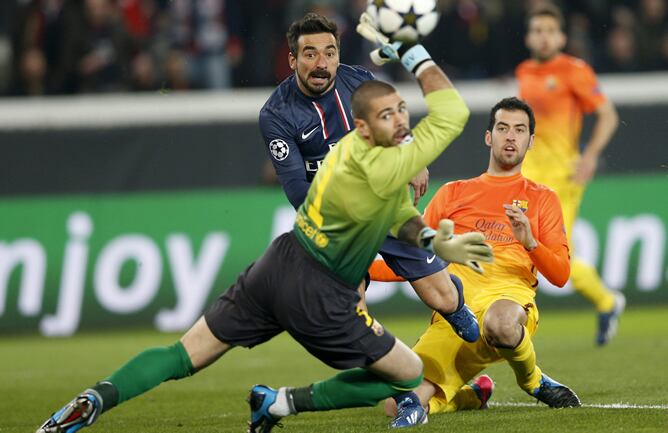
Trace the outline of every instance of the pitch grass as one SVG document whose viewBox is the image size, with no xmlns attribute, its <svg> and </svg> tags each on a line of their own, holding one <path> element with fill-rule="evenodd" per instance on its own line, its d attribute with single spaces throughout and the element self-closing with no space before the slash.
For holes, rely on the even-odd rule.
<svg viewBox="0 0 668 433">
<path fill-rule="evenodd" d="M 623 318 L 620 334 L 608 347 L 598 348 L 593 346 L 594 314 L 589 311 L 568 312 L 543 311 L 539 332 L 535 342 L 539 363 L 545 372 L 575 389 L 585 404 L 663 405 L 662 409 L 617 409 L 587 408 L 554 410 L 542 405 L 523 407 L 495 406 L 485 411 L 472 411 L 432 416 L 428 425 L 411 430 L 421 432 L 613 432 L 668 432 L 668 410 L 666 360 L 668 356 L 668 307 L 630 308 Z M 189 379 L 168 383 L 107 413 L 89 431 L 114 433 L 167 432 L 244 432 L 248 414 L 245 398 L 248 390 L 255 382 L 273 385 L 302 385 L 331 375 L 333 371 L 312 358 L 285 334 L 253 350 L 235 349 L 210 368 Z M 4 337 L 0 339 L 0 432 L 33 432 L 50 413 L 82 389 L 108 374 L 144 347 L 172 343 L 177 336 L 148 331 L 119 331 L 98 333 L 84 333 L 68 339 L 50 339 L 39 337 Z M 387 431 L 387 420 L 379 407 L 305 414 L 285 419 L 285 432 L 366 432 Z M 497 364 L 487 371 L 498 384 L 492 400 L 500 404 L 511 402 L 534 403 L 532 399 L 517 388 L 511 370 L 504 364 Z M 409 344 L 416 340 L 427 323 L 427 317 L 381 318 L 386 327 Z"/>
</svg>

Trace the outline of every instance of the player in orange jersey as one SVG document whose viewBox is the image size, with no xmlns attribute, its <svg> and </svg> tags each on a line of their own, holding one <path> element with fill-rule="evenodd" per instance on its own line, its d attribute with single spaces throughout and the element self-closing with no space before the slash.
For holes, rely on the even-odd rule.
<svg viewBox="0 0 668 433">
<path fill-rule="evenodd" d="M 559 200 L 553 191 L 522 176 L 522 162 L 534 138 L 534 119 L 530 106 L 516 98 L 505 98 L 492 108 L 484 142 L 491 149 L 487 172 L 475 178 L 447 183 L 439 189 L 425 210 L 424 221 L 435 228 L 442 218 L 451 219 L 455 224 L 455 233 L 474 231 L 484 232 L 488 244 L 493 246 L 495 262 L 484 266 L 484 274 L 476 273 L 465 266 L 450 264 L 449 271 L 462 279 L 467 303 L 476 316 L 481 330 L 481 337 L 476 343 L 467 343 L 460 339 L 438 313 L 433 313 L 431 324 L 413 349 L 423 361 L 425 379 L 414 393 L 406 393 L 395 399 L 400 404 L 412 404 L 417 399 L 432 413 L 484 408 L 492 392 L 493 382 L 486 376 L 481 376 L 470 385 L 465 385 L 492 363 L 506 360 L 514 372 L 518 385 L 530 395 L 552 407 L 571 407 L 581 405 L 577 395 L 570 389 L 546 376 L 538 366 L 531 338 L 536 330 L 539 314 L 535 303 L 536 271 L 540 271 L 553 284 L 562 286 L 568 281 L 570 266 L 568 247 Z M 395 417 L 397 410 L 394 400 L 387 400 L 386 412 Z M 378 278 L 378 263 L 374 266 L 372 278 Z M 400 424 L 396 418 L 391 425 Z"/>
<path fill-rule="evenodd" d="M 593 70 L 584 61 L 561 53 L 567 39 L 562 31 L 563 19 L 559 10 L 550 4 L 538 7 L 529 13 L 526 43 L 532 57 L 517 66 L 516 75 L 519 85 L 519 96 L 531 106 L 535 113 L 537 124 L 534 148 L 527 156 L 522 169 L 523 176 L 554 189 L 561 202 L 567 235 L 571 236 L 572 231 L 586 183 L 592 179 L 596 170 L 599 156 L 608 143 L 618 124 L 618 117 L 613 105 L 600 90 Z M 623 295 L 611 291 L 605 287 L 595 268 L 574 257 L 571 264 L 571 280 L 575 289 L 593 304 L 598 312 L 598 329 L 596 339 L 598 345 L 605 345 L 616 333 L 618 317 L 624 309 L 625 301 Z M 596 119 L 592 133 L 581 154 L 579 143 L 583 114 L 594 113 Z"/>
</svg>

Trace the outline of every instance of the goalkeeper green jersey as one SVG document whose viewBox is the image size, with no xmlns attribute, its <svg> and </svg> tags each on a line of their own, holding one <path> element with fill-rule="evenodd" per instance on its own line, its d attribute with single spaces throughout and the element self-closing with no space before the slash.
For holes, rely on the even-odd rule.
<svg viewBox="0 0 668 433">
<path fill-rule="evenodd" d="M 469 110 L 455 89 L 447 89 L 429 93 L 426 97 L 428 115 L 412 130 L 413 140 L 409 143 L 391 147 L 372 146 L 354 130 L 342 138 L 334 149 L 329 152 L 311 185 L 305 200 L 298 210 L 294 227 L 294 232 L 301 245 L 317 260 L 353 287 L 359 285 L 388 233 L 396 237 L 399 229 L 406 221 L 421 214 L 413 205 L 407 185 L 414 176 L 434 160 L 461 132 L 468 118 Z"/>
</svg>

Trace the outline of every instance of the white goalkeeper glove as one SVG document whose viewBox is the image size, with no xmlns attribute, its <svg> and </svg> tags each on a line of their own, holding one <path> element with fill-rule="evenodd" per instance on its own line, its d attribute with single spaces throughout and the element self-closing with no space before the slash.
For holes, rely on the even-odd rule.
<svg viewBox="0 0 668 433">
<path fill-rule="evenodd" d="M 360 35 L 377 46 L 378 48 L 374 50 L 370 53 L 370 58 L 374 64 L 381 66 L 389 62 L 396 62 L 400 60 L 398 50 L 401 46 L 401 42 L 390 42 L 389 38 L 378 31 L 371 16 L 367 13 L 363 12 L 360 17 L 356 30 Z"/>
<path fill-rule="evenodd" d="M 401 61 L 402 65 L 411 73 L 416 73 L 419 67 L 428 62 L 432 62 L 431 56 L 421 44 L 409 45 L 404 45 L 398 41 L 392 41 L 377 29 L 371 16 L 365 12 L 361 14 L 356 30 L 362 37 L 375 44 L 378 48 L 370 52 L 370 58 L 374 64 L 381 66 L 389 62 L 394 62 Z"/>
<path fill-rule="evenodd" d="M 493 262 L 493 255 L 492 248 L 484 242 L 485 238 L 483 234 L 478 232 L 471 232 L 458 235 L 453 235 L 454 223 L 450 220 L 444 219 L 439 222 L 439 227 L 433 236 L 430 245 L 434 253 L 446 261 L 465 265 L 477 272 L 483 274 L 483 269 L 479 262 L 485 262 L 489 263 Z"/>
</svg>

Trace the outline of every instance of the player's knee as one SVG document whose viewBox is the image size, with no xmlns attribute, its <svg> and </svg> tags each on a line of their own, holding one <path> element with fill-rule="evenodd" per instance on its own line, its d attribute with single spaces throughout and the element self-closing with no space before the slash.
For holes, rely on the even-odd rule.
<svg viewBox="0 0 668 433">
<path fill-rule="evenodd" d="M 419 356 L 414 352 L 407 348 L 405 355 L 406 357 L 399 374 L 395 379 L 394 382 L 399 383 L 404 383 L 407 388 L 413 388 L 419 385 L 423 377 L 423 363 Z M 399 385 L 399 389 L 403 387 L 404 385 Z M 416 382 L 415 386 L 412 384 Z"/>
<path fill-rule="evenodd" d="M 395 384 L 414 381 L 418 378 L 422 376 L 423 368 L 423 363 L 419 356 L 407 346 L 401 340 L 395 339 L 395 343 L 390 352 L 370 366 L 370 370 L 384 378 L 386 382 L 395 388 Z M 402 385 L 397 385 L 400 389 Z"/>
<path fill-rule="evenodd" d="M 490 345 L 496 347 L 506 347 L 511 348 L 516 346 L 522 337 L 523 329 L 523 325 L 527 319 L 526 313 L 522 306 L 512 301 L 506 300 L 500 300 L 493 303 L 485 315 L 483 322 L 483 328 L 482 333 L 486 342 Z"/>
<path fill-rule="evenodd" d="M 495 347 L 514 347 L 521 336 L 521 326 L 514 322 L 499 320 L 494 319 L 496 318 L 486 318 L 483 325 L 483 334 L 488 344 Z"/>
<path fill-rule="evenodd" d="M 401 372 L 401 376 L 398 378 L 400 382 L 413 383 L 415 380 L 418 383 L 412 387 L 416 387 L 421 382 L 423 375 L 423 363 L 419 356 L 412 351 L 408 353 L 409 359 L 405 366 Z"/>
<path fill-rule="evenodd" d="M 405 392 L 410 391 L 418 387 L 422 383 L 424 376 L 422 370 L 422 365 L 420 361 L 420 369 L 417 375 L 414 376 L 407 379 L 399 380 L 395 380 L 390 382 L 391 386 L 396 390 L 400 392 Z"/>
</svg>

